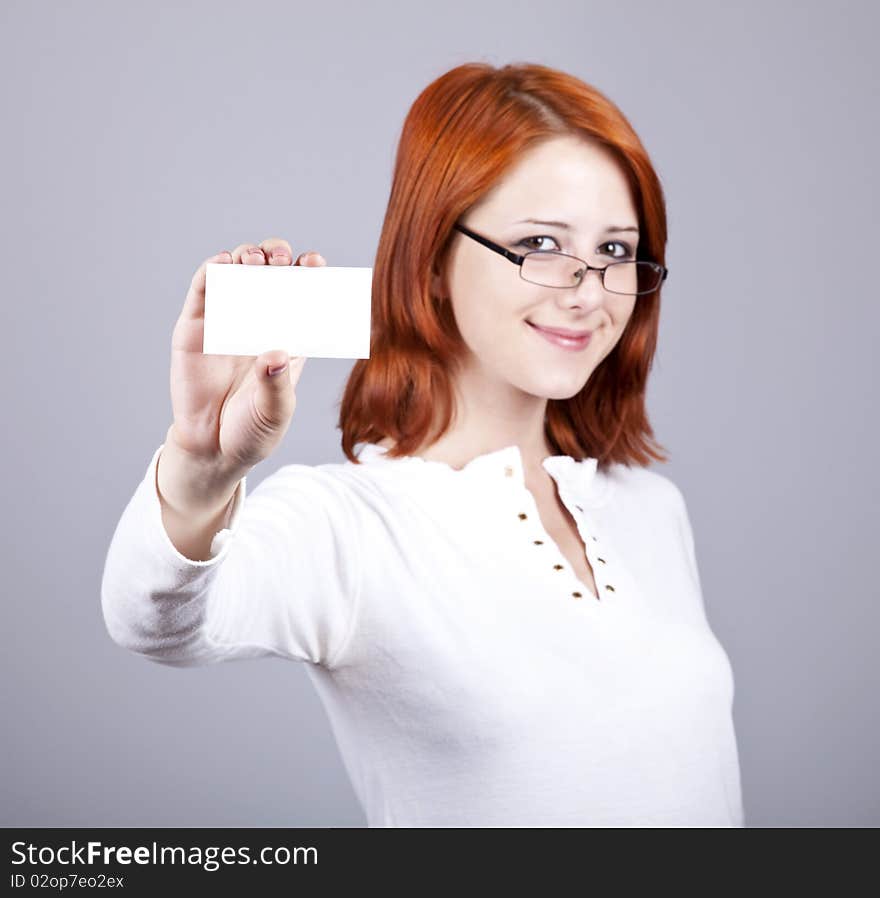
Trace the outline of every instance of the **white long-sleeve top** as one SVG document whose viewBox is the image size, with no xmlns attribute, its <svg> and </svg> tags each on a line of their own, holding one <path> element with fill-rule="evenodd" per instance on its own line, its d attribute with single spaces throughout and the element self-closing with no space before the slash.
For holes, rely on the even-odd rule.
<svg viewBox="0 0 880 898">
<path fill-rule="evenodd" d="M 156 477 L 160 445 L 116 526 L 105 562 L 101 592 L 104 621 L 115 643 L 162 664 L 184 667 L 265 655 L 303 661 L 327 712 L 341 756 L 370 826 L 673 826 L 744 826 L 738 755 L 732 713 L 734 682 L 728 657 L 707 623 L 689 518 L 681 490 L 668 478 L 648 469 L 614 464 L 604 473 L 595 460 L 552 455 L 542 462 L 578 525 L 600 598 L 586 589 L 543 526 L 515 444 L 478 457 L 461 469 L 416 457 L 393 459 L 378 445 L 361 443 L 358 464 L 284 465 L 247 494 L 246 477 L 235 494 L 228 526 L 213 538 L 210 560 L 193 561 L 178 553 L 163 527 Z"/>
</svg>

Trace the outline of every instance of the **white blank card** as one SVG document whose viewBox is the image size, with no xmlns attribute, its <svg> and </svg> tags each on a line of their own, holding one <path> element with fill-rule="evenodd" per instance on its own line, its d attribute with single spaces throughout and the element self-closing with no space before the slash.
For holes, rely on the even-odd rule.
<svg viewBox="0 0 880 898">
<path fill-rule="evenodd" d="M 340 358 L 370 358 L 372 268 L 358 267 L 252 265 L 225 263 L 207 263 L 203 353 L 257 356 L 269 350 L 286 350 L 290 356 Z"/>
</svg>

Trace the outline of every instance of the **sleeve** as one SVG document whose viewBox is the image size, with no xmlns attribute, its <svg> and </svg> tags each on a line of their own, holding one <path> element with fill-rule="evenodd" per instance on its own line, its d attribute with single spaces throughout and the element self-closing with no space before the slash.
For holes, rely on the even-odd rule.
<svg viewBox="0 0 880 898">
<path fill-rule="evenodd" d="M 211 545 L 212 558 L 202 561 L 190 560 L 177 551 L 163 525 L 156 476 L 162 445 L 155 452 L 145 475 L 124 510 L 113 535 L 105 561 L 101 587 L 101 606 L 107 631 L 116 644 L 164 665 L 187 667 L 229 660 L 274 656 L 332 667 L 347 642 L 354 619 L 360 579 L 360 548 L 354 508 L 345 487 L 330 474 L 306 465 L 287 465 L 266 477 L 248 497 L 245 477 L 238 486 L 226 528 L 216 534 Z"/>
</svg>

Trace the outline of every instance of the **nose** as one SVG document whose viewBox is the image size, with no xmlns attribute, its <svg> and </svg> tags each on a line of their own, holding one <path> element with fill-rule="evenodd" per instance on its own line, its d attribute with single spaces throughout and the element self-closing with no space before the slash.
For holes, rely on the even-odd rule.
<svg viewBox="0 0 880 898">
<path fill-rule="evenodd" d="M 579 307 L 591 310 L 602 305 L 607 295 L 603 283 L 603 270 L 585 265 L 582 270 L 582 276 L 576 287 L 566 290 L 557 292 L 561 294 L 568 294 L 562 298 L 563 304 L 569 307 Z"/>
</svg>

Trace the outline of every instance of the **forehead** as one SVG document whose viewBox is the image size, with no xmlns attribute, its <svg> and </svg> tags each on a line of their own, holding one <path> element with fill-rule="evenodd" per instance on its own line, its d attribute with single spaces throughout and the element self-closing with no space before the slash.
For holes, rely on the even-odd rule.
<svg viewBox="0 0 880 898">
<path fill-rule="evenodd" d="M 605 224 L 604 218 L 615 218 L 614 223 L 636 223 L 636 211 L 632 201 L 628 182 L 618 163 L 606 149 L 591 141 L 572 136 L 550 138 L 528 149 L 486 195 L 480 205 L 486 214 L 499 217 L 555 219 L 563 218 L 584 229 Z"/>
</svg>

